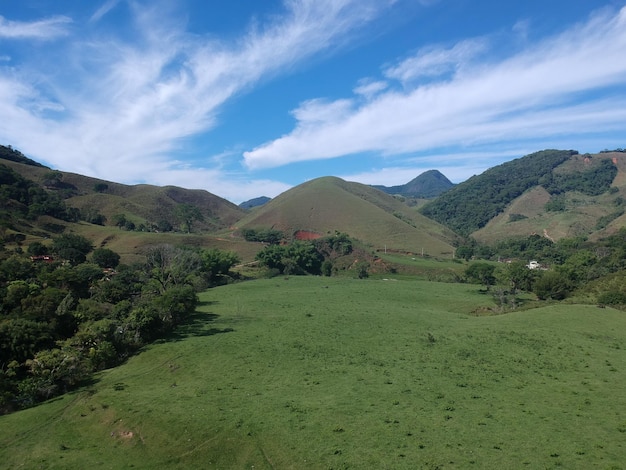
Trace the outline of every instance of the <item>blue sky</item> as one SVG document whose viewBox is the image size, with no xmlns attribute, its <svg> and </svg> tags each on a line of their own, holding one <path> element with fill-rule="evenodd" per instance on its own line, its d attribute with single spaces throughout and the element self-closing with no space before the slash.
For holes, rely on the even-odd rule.
<svg viewBox="0 0 626 470">
<path fill-rule="evenodd" d="M 24 0 L 0 2 L 0 141 L 54 168 L 129 184 L 144 183 L 204 189 L 236 203 L 262 195 L 273 197 L 289 188 L 316 177 L 331 175 L 368 184 L 399 185 L 427 170 L 437 169 L 457 183 L 500 163 L 546 148 L 575 149 L 585 153 L 626 146 L 626 0 L 527 0 L 523 2 L 452 0 L 215 0 L 141 1 Z"/>
</svg>

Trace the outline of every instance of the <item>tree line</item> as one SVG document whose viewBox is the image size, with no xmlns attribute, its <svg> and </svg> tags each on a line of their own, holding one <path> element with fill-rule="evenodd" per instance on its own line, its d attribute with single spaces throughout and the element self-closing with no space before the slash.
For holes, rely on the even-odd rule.
<svg viewBox="0 0 626 470">
<path fill-rule="evenodd" d="M 501 241 L 491 246 L 481 245 L 473 241 L 457 248 L 457 255 L 467 260 L 472 260 L 465 272 L 466 280 L 483 284 L 489 289 L 496 287 L 495 292 L 502 302 L 504 293 L 514 296 L 520 290 L 534 293 L 541 300 L 561 300 L 576 292 L 589 295 L 602 305 L 610 305 L 622 308 L 626 305 L 626 228 L 621 228 L 618 232 L 597 242 L 590 241 L 583 237 L 565 238 L 554 242 L 538 235 L 513 238 Z M 528 269 L 528 260 L 536 260 L 545 269 Z M 492 262 L 497 260 L 505 262 L 498 264 Z"/>
</svg>

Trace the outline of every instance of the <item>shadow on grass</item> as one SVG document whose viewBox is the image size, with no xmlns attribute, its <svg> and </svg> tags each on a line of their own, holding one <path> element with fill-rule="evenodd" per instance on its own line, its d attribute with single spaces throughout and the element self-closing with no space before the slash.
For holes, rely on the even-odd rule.
<svg viewBox="0 0 626 470">
<path fill-rule="evenodd" d="M 211 327 L 211 324 L 220 316 L 216 314 L 197 311 L 191 314 L 185 322 L 177 326 L 175 330 L 160 340 L 155 341 L 155 343 L 162 342 L 168 342 L 184 340 L 186 338 L 195 337 L 212 336 L 218 334 L 231 332 L 235 330 L 231 328 L 223 328 L 223 329 Z M 201 302 L 198 306 L 207 306 L 216 302 Z"/>
</svg>

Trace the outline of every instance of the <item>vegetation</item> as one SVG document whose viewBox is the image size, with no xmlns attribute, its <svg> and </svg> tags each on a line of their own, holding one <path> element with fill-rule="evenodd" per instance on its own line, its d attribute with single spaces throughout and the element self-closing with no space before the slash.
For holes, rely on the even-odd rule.
<svg viewBox="0 0 626 470">
<path fill-rule="evenodd" d="M 558 167 L 578 152 L 571 151 L 545 150 L 506 163 L 493 168 L 458 185 L 435 200 L 422 207 L 422 213 L 464 235 L 468 235 L 478 230 L 503 211 L 515 199 L 529 189 L 539 185 L 545 188 L 553 197 L 545 206 L 546 211 L 566 211 L 565 199 L 561 195 L 567 192 L 575 191 L 592 197 L 608 192 L 618 170 L 616 166 L 608 159 L 590 160 L 589 166 L 576 171 L 557 171 Z M 511 213 L 509 221 L 514 222 L 526 217 Z"/>
<path fill-rule="evenodd" d="M 620 368 L 626 361 L 626 316 L 615 309 L 575 305 L 554 305 L 509 315 L 481 316 L 472 313 L 492 304 L 491 298 L 471 286 L 422 281 L 307 277 L 293 277 L 231 284 L 200 294 L 199 311 L 165 340 L 151 345 L 121 366 L 98 373 L 95 382 L 76 392 L 27 410 L 0 418 L 0 458 L 6 468 L 94 468 L 104 465 L 115 468 L 354 468 L 620 468 L 626 459 L 623 443 L 626 420 L 626 376 Z"/>
<path fill-rule="evenodd" d="M 11 146 L 0 145 L 0 158 L 5 160 L 12 161 L 24 164 L 41 168 L 46 168 L 45 166 L 27 157 L 19 151 Z"/>
<path fill-rule="evenodd" d="M 617 365 L 625 362 L 626 228 L 615 230 L 624 209 L 623 189 L 608 158 L 572 157 L 576 152 L 543 151 L 486 172 L 487 178 L 450 191 L 439 199 L 464 202 L 463 214 L 445 206 L 440 212 L 468 233 L 506 206 L 503 222 L 509 228 L 533 218 L 522 204 L 506 207 L 525 188 L 543 184 L 537 210 L 551 210 L 550 217 L 569 216 L 577 203 L 571 192 L 602 202 L 606 207 L 591 223 L 606 230 L 603 237 L 508 236 L 488 245 L 467 237 L 462 240 L 397 199 L 365 186 L 325 177 L 293 189 L 244 216 L 238 208 L 222 210 L 204 193 L 173 188 L 130 188 L 31 165 L 19 155 L 0 168 L 0 408 L 4 414 L 71 391 L 42 405 L 0 417 L 0 458 L 7 467 L 83 468 L 100 466 L 154 468 L 382 468 L 496 467 L 563 468 L 619 467 L 626 457 L 618 442 L 626 430 L 621 391 L 626 383 Z M 298 230 L 327 235 L 308 241 L 289 241 Z M 232 284 L 230 280 L 265 274 L 283 277 Z M 113 247 L 125 246 L 135 262 L 127 262 Z M 221 247 L 237 245 L 239 252 L 205 246 L 209 238 Z M 156 199 L 164 210 L 149 209 Z M 479 199 L 478 187 L 492 199 Z"/>
<path fill-rule="evenodd" d="M 621 295 L 614 282 L 615 276 L 626 270 L 626 226 L 615 234 L 595 242 L 580 238 L 562 239 L 556 242 L 537 235 L 504 240 L 490 247 L 481 246 L 474 242 L 458 248 L 465 259 L 507 260 L 506 268 L 496 269 L 493 264 L 476 261 L 470 264 L 466 270 L 465 277 L 467 281 L 479 283 L 489 286 L 494 284 L 507 285 L 507 271 L 517 270 L 518 281 L 513 279 L 513 291 L 519 289 L 534 293 L 541 300 L 561 300 L 578 291 L 588 290 L 587 286 L 591 281 L 594 285 L 592 299 L 601 304 L 620 306 Z M 543 268 L 532 272 L 525 265 L 531 260 L 537 260 Z"/>
<path fill-rule="evenodd" d="M 481 228 L 491 219 L 500 213 L 512 201 L 528 189 L 540 183 L 541 178 L 547 174 L 551 174 L 553 169 L 578 152 L 573 151 L 543 150 L 490 169 L 479 176 L 475 176 L 453 188 L 422 208 L 421 212 L 425 215 L 446 225 L 461 234 L 468 235 L 472 232 Z"/>
<path fill-rule="evenodd" d="M 275 245 L 280 243 L 285 237 L 284 233 L 282 231 L 274 229 L 250 228 L 244 228 L 241 232 L 242 236 L 246 241 L 267 243 L 271 245 Z"/>
<path fill-rule="evenodd" d="M 145 265 L 119 265 L 119 254 L 105 248 L 93 249 L 91 242 L 78 234 L 63 234 L 53 240 L 49 248 L 37 242 L 28 247 L 32 256 L 13 254 L 0 263 L 0 413 L 30 406 L 38 402 L 68 391 L 88 380 L 92 372 L 120 364 L 146 344 L 170 332 L 193 313 L 197 305 L 196 292 L 219 284 L 238 260 L 237 255 L 211 250 L 192 251 L 167 245 L 154 246 L 147 254 Z"/>
</svg>

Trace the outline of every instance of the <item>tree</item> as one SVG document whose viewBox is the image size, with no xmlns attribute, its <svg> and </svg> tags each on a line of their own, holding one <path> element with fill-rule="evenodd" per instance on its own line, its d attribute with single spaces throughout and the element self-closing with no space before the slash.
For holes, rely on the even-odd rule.
<svg viewBox="0 0 626 470">
<path fill-rule="evenodd" d="M 567 276 L 557 271 L 546 271 L 534 282 L 533 291 L 540 300 L 554 299 L 552 300 L 561 300 L 565 298 L 571 290 L 572 286 Z"/>
<path fill-rule="evenodd" d="M 210 250 L 203 250 L 200 254 L 202 261 L 202 270 L 205 274 L 210 285 L 214 285 L 220 276 L 224 276 L 229 274 L 231 268 L 241 260 L 235 252 L 227 252 L 216 249 L 212 249 Z"/>
<path fill-rule="evenodd" d="M 174 326 L 181 323 L 186 317 L 194 311 L 197 305 L 198 299 L 194 289 L 190 286 L 178 286 L 168 289 L 152 301 L 152 304 L 159 313 L 160 318 L 163 324 L 170 329 Z"/>
<path fill-rule="evenodd" d="M 191 233 L 193 224 L 196 221 L 203 221 L 203 216 L 198 207 L 194 205 L 186 203 L 182 203 L 184 204 L 179 204 L 176 208 L 176 214 L 180 221 L 181 221 L 182 229 L 188 233 Z"/>
<path fill-rule="evenodd" d="M 191 277 L 198 274 L 202 265 L 202 261 L 200 255 L 194 251 L 177 248 L 171 245 L 165 244 L 161 244 L 149 248 L 146 254 L 146 267 L 150 277 L 156 284 L 158 291 L 162 293 L 171 286 L 177 286 L 192 283 Z"/>
<path fill-rule="evenodd" d="M 108 184 L 104 183 L 96 183 L 93 188 L 95 192 L 102 193 L 107 191 L 109 187 Z"/>
<path fill-rule="evenodd" d="M 0 263 L 0 281 L 19 280 L 28 280 L 35 276 L 35 272 L 36 272 L 34 264 L 27 258 L 25 258 L 16 254 L 11 256 L 7 259 Z"/>
<path fill-rule="evenodd" d="M 514 261 L 514 262 L 507 264 L 503 269 L 499 270 L 499 278 L 502 283 L 509 286 L 511 293 L 515 295 L 518 290 L 531 291 L 533 282 L 536 276 L 536 270 L 531 270 L 521 261 Z"/>
<path fill-rule="evenodd" d="M 47 172 L 43 175 L 43 184 L 48 187 L 54 187 L 59 186 L 63 178 L 63 174 L 61 172 L 56 170 L 51 171 Z"/>
<path fill-rule="evenodd" d="M 29 244 L 27 249 L 27 253 L 32 256 L 39 256 L 44 255 L 48 253 L 48 248 L 40 242 L 36 241 Z"/>
<path fill-rule="evenodd" d="M 362 261 L 358 263 L 356 267 L 357 271 L 357 275 L 359 279 L 365 279 L 369 277 L 369 271 L 368 271 L 370 266 L 368 262 L 364 261 Z"/>
<path fill-rule="evenodd" d="M 321 270 L 323 275 L 329 277 L 333 274 L 332 273 L 333 264 L 330 260 L 326 260 L 322 263 Z"/>
<path fill-rule="evenodd" d="M 105 248 L 98 248 L 93 251 L 92 256 L 92 261 L 96 264 L 102 268 L 115 268 L 119 265 L 120 259 L 120 255 L 113 251 L 109 249 Z"/>
<path fill-rule="evenodd" d="M 161 232 L 168 232 L 172 231 L 173 228 L 171 223 L 164 219 L 160 219 L 156 225 L 157 230 Z"/>
<path fill-rule="evenodd" d="M 83 236 L 75 234 L 63 234 L 54 239 L 51 248 L 52 252 L 55 253 L 62 258 L 68 261 L 74 266 L 75 266 L 86 261 L 86 255 L 94 248 L 91 242 Z"/>
<path fill-rule="evenodd" d="M 312 243 L 295 242 L 287 246 L 271 245 L 266 247 L 256 255 L 256 259 L 264 266 L 270 269 L 278 270 L 279 273 L 292 274 L 320 274 L 323 258 Z"/>
<path fill-rule="evenodd" d="M 495 283 L 495 278 L 494 274 L 495 270 L 495 265 L 488 263 L 481 262 L 477 262 L 469 265 L 465 272 L 466 277 L 471 281 L 480 283 L 486 286 L 487 290 Z"/>
<path fill-rule="evenodd" d="M 285 249 L 283 246 L 275 245 L 271 245 L 266 247 L 258 253 L 257 252 L 256 258 L 262 265 L 270 269 L 275 269 L 282 273 L 284 269 L 283 259 L 285 255 Z"/>
<path fill-rule="evenodd" d="M 262 242 L 274 245 L 280 243 L 284 238 L 284 234 L 282 231 L 274 229 L 264 229 L 244 228 L 241 232 L 243 236 L 246 241 L 258 242 Z"/>
<path fill-rule="evenodd" d="M 466 245 L 461 245 L 456 249 L 455 254 L 458 258 L 465 259 L 463 260 L 469 261 L 472 257 L 474 253 L 474 249 L 470 246 Z"/>
<path fill-rule="evenodd" d="M 112 221 L 114 225 L 120 228 L 122 228 L 126 226 L 127 220 L 125 215 L 123 214 L 116 214 L 112 217 Z"/>
</svg>

